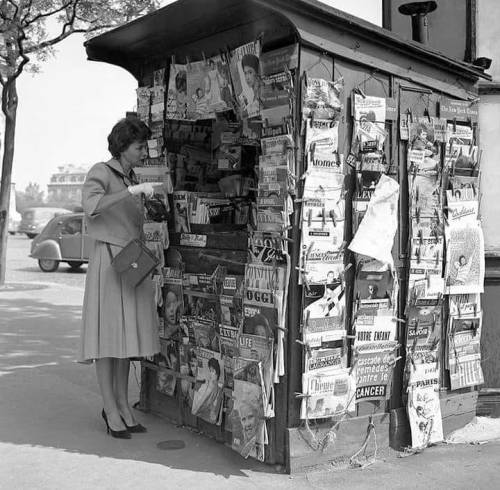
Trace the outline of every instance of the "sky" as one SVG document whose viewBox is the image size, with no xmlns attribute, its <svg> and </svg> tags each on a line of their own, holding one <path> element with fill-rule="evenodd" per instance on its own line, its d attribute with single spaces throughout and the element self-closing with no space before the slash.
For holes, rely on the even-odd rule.
<svg viewBox="0 0 500 490">
<path fill-rule="evenodd" d="M 19 105 L 17 118 L 16 141 L 12 180 L 16 185 L 16 190 L 24 190 L 30 182 L 38 183 L 44 192 L 51 176 L 61 166 L 69 164 L 88 167 L 94 163 L 110 159 L 107 149 L 107 136 L 114 123 L 128 111 L 133 110 L 136 102 L 135 91 L 137 81 L 124 69 L 104 63 L 87 61 L 83 44 L 84 38 L 80 35 L 72 35 L 56 47 L 56 56 L 41 65 L 41 73 L 33 75 L 24 72 L 18 80 Z M 324 0 L 327 4 L 380 25 L 381 21 L 381 0 Z M 167 0 L 163 4 L 172 3 Z"/>
</svg>

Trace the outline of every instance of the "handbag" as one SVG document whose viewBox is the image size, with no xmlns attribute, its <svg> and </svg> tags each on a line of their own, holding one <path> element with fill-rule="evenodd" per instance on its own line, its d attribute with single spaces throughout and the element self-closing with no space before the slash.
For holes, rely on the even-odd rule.
<svg viewBox="0 0 500 490">
<path fill-rule="evenodd" d="M 111 265 L 126 283 L 132 287 L 136 287 L 158 266 L 159 262 L 157 258 L 144 243 L 137 239 L 133 239 L 117 254 L 114 257 L 111 251 L 110 243 L 106 243 L 111 259 Z"/>
</svg>

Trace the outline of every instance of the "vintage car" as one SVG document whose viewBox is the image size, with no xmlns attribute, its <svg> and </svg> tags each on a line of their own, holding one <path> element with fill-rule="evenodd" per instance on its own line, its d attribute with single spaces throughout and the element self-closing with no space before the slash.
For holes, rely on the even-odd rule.
<svg viewBox="0 0 500 490">
<path fill-rule="evenodd" d="M 30 257 L 37 259 L 40 269 L 45 272 L 53 272 L 57 270 L 60 262 L 66 262 L 71 268 L 76 270 L 83 264 L 88 262 L 89 251 L 92 239 L 87 235 L 82 213 L 74 213 L 57 216 L 50 220 L 42 231 L 32 240 Z"/>
<path fill-rule="evenodd" d="M 34 207 L 25 209 L 22 213 L 21 223 L 20 223 L 17 231 L 20 233 L 24 233 L 31 239 L 38 235 L 49 221 L 51 219 L 56 216 L 70 213 L 72 212 L 64 208 L 42 207 Z"/>
</svg>

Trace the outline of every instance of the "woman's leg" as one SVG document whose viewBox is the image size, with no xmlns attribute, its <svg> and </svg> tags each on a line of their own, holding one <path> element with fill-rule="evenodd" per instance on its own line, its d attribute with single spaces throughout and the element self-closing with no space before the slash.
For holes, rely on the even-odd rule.
<svg viewBox="0 0 500 490">
<path fill-rule="evenodd" d="M 127 425 L 132 426 L 137 423 L 134 417 L 133 412 L 129 406 L 128 395 L 129 374 L 130 368 L 130 359 L 115 359 L 115 376 L 114 391 L 118 409 L 121 415 L 124 419 Z"/>
<path fill-rule="evenodd" d="M 115 360 L 114 358 L 104 358 L 96 360 L 96 373 L 99 386 L 103 400 L 104 408 L 110 427 L 114 430 L 124 430 L 125 426 L 121 420 L 113 388 L 114 384 L 114 378 L 116 377 Z"/>
</svg>

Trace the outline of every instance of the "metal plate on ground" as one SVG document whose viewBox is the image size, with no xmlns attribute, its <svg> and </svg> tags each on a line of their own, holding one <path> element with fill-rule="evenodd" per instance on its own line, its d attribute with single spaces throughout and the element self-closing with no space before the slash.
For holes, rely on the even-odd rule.
<svg viewBox="0 0 500 490">
<path fill-rule="evenodd" d="M 163 450 L 175 450 L 184 449 L 185 447 L 185 442 L 181 440 L 165 440 L 167 441 L 162 441 L 158 443 L 157 444 L 157 448 Z"/>
</svg>

